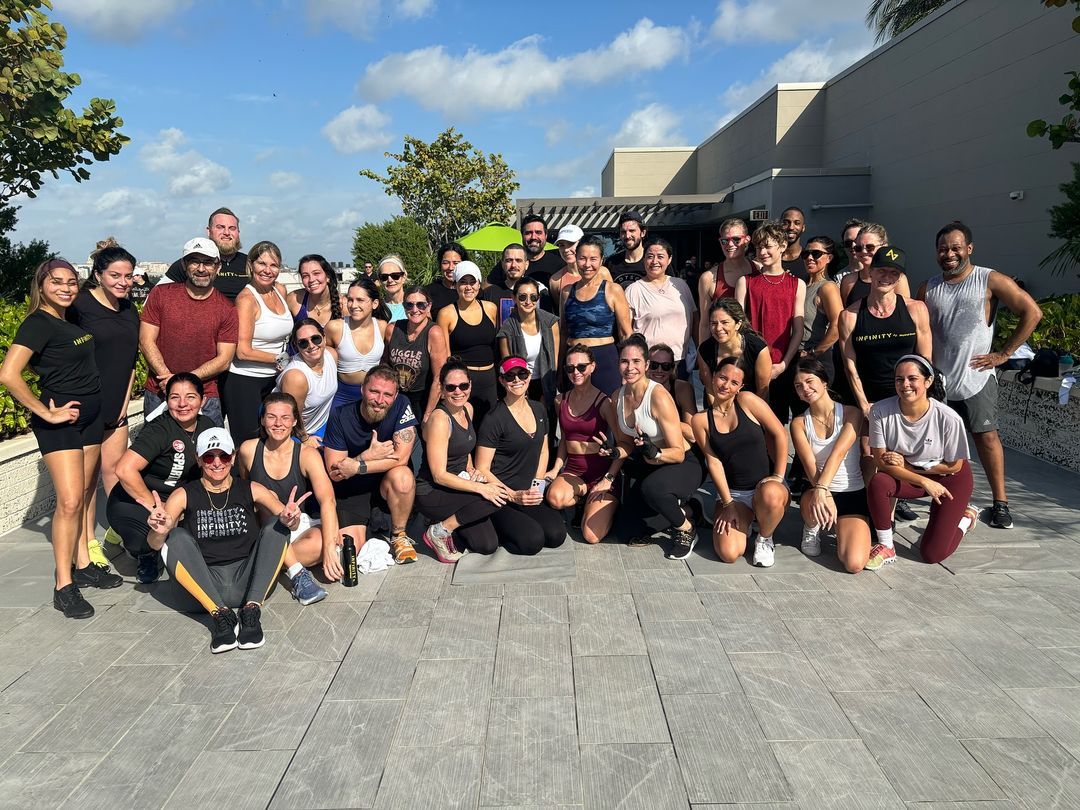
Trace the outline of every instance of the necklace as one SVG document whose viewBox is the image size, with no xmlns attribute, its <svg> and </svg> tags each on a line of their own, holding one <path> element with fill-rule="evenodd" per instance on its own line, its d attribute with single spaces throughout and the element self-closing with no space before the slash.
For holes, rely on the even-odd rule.
<svg viewBox="0 0 1080 810">
<path fill-rule="evenodd" d="M 833 426 L 833 421 L 828 419 L 823 419 L 813 414 L 810 414 L 814 420 L 824 431 L 827 438 Z"/>
<path fill-rule="evenodd" d="M 732 407 L 730 402 L 726 411 L 718 402 L 715 406 L 715 410 L 723 417 L 726 417 L 730 412 Z"/>
<path fill-rule="evenodd" d="M 770 280 L 770 275 L 763 273 L 760 275 L 764 278 L 766 282 L 773 286 L 777 286 L 784 283 L 784 276 L 786 275 L 786 271 L 778 275 L 778 280 L 774 281 Z"/>
<path fill-rule="evenodd" d="M 222 506 L 218 507 L 214 502 L 212 496 L 212 492 L 204 483 L 203 488 L 207 495 L 208 502 L 212 510 L 218 512 L 224 511 L 224 509 L 228 506 L 231 487 L 222 491 L 225 491 L 225 500 Z M 217 495 L 221 493 L 213 493 Z"/>
</svg>

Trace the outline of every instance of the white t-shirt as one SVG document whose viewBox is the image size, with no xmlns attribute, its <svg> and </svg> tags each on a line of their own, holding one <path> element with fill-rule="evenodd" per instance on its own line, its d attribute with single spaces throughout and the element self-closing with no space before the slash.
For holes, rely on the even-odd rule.
<svg viewBox="0 0 1080 810">
<path fill-rule="evenodd" d="M 969 458 L 966 434 L 962 419 L 955 411 L 937 400 L 930 399 L 930 407 L 920 420 L 911 423 L 900 411 L 898 397 L 891 397 L 873 404 L 870 413 L 870 447 L 883 449 L 901 454 L 909 464 L 917 468 L 928 469 L 944 461 L 949 462 Z"/>
</svg>

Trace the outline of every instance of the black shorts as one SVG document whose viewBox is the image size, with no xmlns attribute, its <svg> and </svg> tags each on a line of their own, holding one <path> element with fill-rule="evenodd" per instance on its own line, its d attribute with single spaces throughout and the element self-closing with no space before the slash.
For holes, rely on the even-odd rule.
<svg viewBox="0 0 1080 810">
<path fill-rule="evenodd" d="M 836 508 L 837 518 L 848 516 L 860 516 L 869 517 L 866 488 L 862 488 L 856 491 L 846 492 L 831 492 Z"/>
<path fill-rule="evenodd" d="M 378 506 L 382 512 L 389 513 L 389 507 L 379 490 L 383 480 L 383 474 L 358 475 L 340 482 L 334 482 L 334 489 L 337 507 L 336 511 L 341 528 L 358 525 L 365 526 L 369 523 L 373 506 Z"/>
<path fill-rule="evenodd" d="M 101 444 L 104 432 L 104 416 L 102 410 L 102 399 L 100 394 L 77 395 L 55 394 L 51 392 L 43 391 L 40 398 L 43 403 L 48 405 L 50 398 L 57 407 L 71 401 L 79 401 L 79 417 L 75 423 L 51 424 L 35 415 L 31 415 L 31 426 L 34 434 L 37 439 L 40 452 L 43 456 L 52 452 L 76 449 Z"/>
</svg>

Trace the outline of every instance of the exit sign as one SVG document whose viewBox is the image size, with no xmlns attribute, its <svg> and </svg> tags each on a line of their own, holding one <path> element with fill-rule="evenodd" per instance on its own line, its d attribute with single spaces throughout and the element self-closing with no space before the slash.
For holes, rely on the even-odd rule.
<svg viewBox="0 0 1080 810">
<path fill-rule="evenodd" d="M 753 222 L 766 221 L 769 219 L 769 211 L 766 209 L 754 209 L 750 211 L 749 219 Z"/>
</svg>

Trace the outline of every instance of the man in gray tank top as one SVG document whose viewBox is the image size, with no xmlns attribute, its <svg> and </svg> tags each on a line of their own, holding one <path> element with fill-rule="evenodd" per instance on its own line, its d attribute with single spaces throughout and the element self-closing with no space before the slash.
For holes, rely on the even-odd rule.
<svg viewBox="0 0 1080 810">
<path fill-rule="evenodd" d="M 948 404 L 961 415 L 968 430 L 972 433 L 977 451 L 993 495 L 990 525 L 996 528 L 1012 528 L 1005 485 L 1004 452 L 997 433 L 997 385 L 995 367 L 1004 363 L 1030 335 L 1041 319 L 1042 313 L 1036 302 L 1009 277 L 999 272 L 971 264 L 973 245 L 971 230 L 958 220 L 941 228 L 936 237 L 937 262 L 943 272 L 924 283 L 916 296 L 927 304 L 933 341 L 933 363 L 945 375 Z M 1000 302 L 1020 317 L 1013 335 L 1008 336 L 999 352 L 991 352 L 996 312 Z"/>
</svg>

